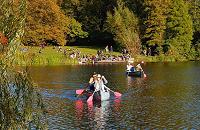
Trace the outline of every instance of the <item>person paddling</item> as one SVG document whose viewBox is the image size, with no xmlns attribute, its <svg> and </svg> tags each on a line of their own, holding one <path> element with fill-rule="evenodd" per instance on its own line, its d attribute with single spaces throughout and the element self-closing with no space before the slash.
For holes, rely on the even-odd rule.
<svg viewBox="0 0 200 130">
<path fill-rule="evenodd" d="M 134 72 L 135 70 L 134 66 L 130 64 L 132 63 L 129 62 L 127 66 L 127 72 Z"/>
<path fill-rule="evenodd" d="M 95 89 L 95 91 L 100 91 L 100 90 L 105 92 L 107 89 L 110 89 L 104 85 L 108 83 L 108 82 L 105 77 L 99 74 L 97 76 L 97 80 L 96 80 L 94 85 Z"/>
<path fill-rule="evenodd" d="M 136 67 L 137 72 L 138 71 L 142 71 L 143 73 L 143 70 L 140 64 L 139 63 Z"/>
<path fill-rule="evenodd" d="M 95 91 L 94 85 L 96 80 L 97 80 L 97 73 L 95 71 L 92 76 L 91 75 L 90 79 L 88 83 L 88 86 L 86 86 L 90 88 L 88 89 L 93 92 L 94 91 Z"/>
<path fill-rule="evenodd" d="M 136 67 L 137 72 L 138 71 L 141 71 L 143 75 L 144 78 L 148 77 L 147 76 L 144 71 L 140 64 L 139 63 Z"/>
</svg>

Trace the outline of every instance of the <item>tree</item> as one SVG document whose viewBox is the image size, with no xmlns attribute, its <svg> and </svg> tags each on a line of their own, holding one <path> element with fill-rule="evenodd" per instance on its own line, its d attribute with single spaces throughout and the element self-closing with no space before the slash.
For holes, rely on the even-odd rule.
<svg viewBox="0 0 200 130">
<path fill-rule="evenodd" d="M 114 6 L 115 6 L 116 0 L 63 0 L 62 9 L 64 10 L 65 14 L 75 19 L 82 25 L 82 29 L 87 32 L 88 32 L 88 38 L 83 40 L 87 40 L 88 43 L 97 44 L 104 44 L 111 41 L 110 38 L 110 34 L 107 34 L 109 33 L 103 31 L 103 27 L 105 23 L 106 19 L 106 14 L 108 10 L 113 10 Z M 82 40 L 77 40 L 80 41 Z"/>
<path fill-rule="evenodd" d="M 44 110 L 44 105 L 41 98 L 40 94 L 36 91 L 33 83 L 24 66 L 19 72 L 19 67 L 15 68 L 13 62 L 15 59 L 16 51 L 21 43 L 21 39 L 24 33 L 24 28 L 26 8 L 26 0 L 0 0 L 0 30 L 1 44 L 5 43 L 8 45 L 7 49 L 0 57 L 0 129 L 10 130 L 15 129 L 45 129 L 44 125 L 46 124 L 46 120 Z M 2 39 L 3 36 L 3 41 Z"/>
<path fill-rule="evenodd" d="M 166 20 L 166 15 L 168 4 L 169 4 L 167 0 L 144 0 L 144 12 L 146 12 L 146 15 L 144 23 L 145 28 L 145 32 L 143 38 L 145 42 L 146 40 L 146 46 L 152 46 L 155 48 L 156 46 L 156 50 L 155 50 L 158 54 L 161 53 L 162 53 L 162 46 L 164 43 L 165 38 Z"/>
<path fill-rule="evenodd" d="M 166 42 L 170 47 L 171 54 L 176 55 L 182 56 L 186 58 L 189 56 L 190 46 L 191 48 L 191 42 L 193 34 L 192 25 L 192 21 L 188 11 L 189 11 L 188 4 L 182 0 L 171 0 L 170 7 L 170 9 L 167 20 L 166 41 Z"/>
<path fill-rule="evenodd" d="M 88 36 L 88 33 L 82 30 L 82 25 L 77 21 L 73 18 L 70 19 L 69 32 L 68 33 L 69 37 L 73 38 L 77 37 L 84 38 Z"/>
<path fill-rule="evenodd" d="M 136 16 L 126 7 L 122 1 L 119 1 L 117 6 L 118 7 L 114 8 L 114 13 L 110 12 L 107 13 L 107 18 L 106 29 L 112 33 L 114 37 L 114 39 L 118 44 L 119 45 L 117 46 L 124 47 L 132 54 L 138 54 L 140 51 L 140 42 L 138 24 L 138 20 Z"/>
<path fill-rule="evenodd" d="M 200 36 L 199 38 L 200 34 L 200 0 L 189 0 L 188 2 L 190 6 L 188 7 L 190 7 L 189 11 L 191 18 L 192 16 L 193 26 L 193 32 L 194 30 L 192 45 L 195 49 L 197 53 L 196 56 L 199 57 L 200 57 Z"/>
<path fill-rule="evenodd" d="M 26 27 L 25 31 L 24 44 L 33 45 L 38 45 L 45 42 L 50 41 L 56 41 L 57 44 L 61 45 L 65 45 L 67 40 L 66 37 L 65 33 L 67 33 L 69 32 L 69 28 L 68 27 L 70 23 L 70 19 L 64 15 L 60 8 L 54 1 L 50 0 L 28 0 L 28 6 L 26 22 Z"/>
</svg>

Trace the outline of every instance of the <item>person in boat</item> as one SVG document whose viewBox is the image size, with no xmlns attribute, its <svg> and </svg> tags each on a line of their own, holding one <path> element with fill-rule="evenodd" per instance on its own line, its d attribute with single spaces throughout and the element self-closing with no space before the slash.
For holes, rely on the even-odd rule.
<svg viewBox="0 0 200 130">
<path fill-rule="evenodd" d="M 130 61 L 127 66 L 127 72 L 134 72 L 135 71 L 135 67 L 132 65 L 131 65 Z"/>
<path fill-rule="evenodd" d="M 88 85 L 90 91 L 95 91 L 94 85 L 96 80 L 97 80 L 97 73 L 95 71 L 92 76 L 90 78 Z"/>
<path fill-rule="evenodd" d="M 143 72 L 143 70 L 140 64 L 139 63 L 136 67 L 136 71 L 139 71 Z"/>
<path fill-rule="evenodd" d="M 96 92 L 102 90 L 100 91 L 104 91 L 104 92 L 110 89 L 104 85 L 108 83 L 108 82 L 105 77 L 99 74 L 97 76 L 97 81 L 96 79 L 94 84 L 95 90 Z"/>
</svg>

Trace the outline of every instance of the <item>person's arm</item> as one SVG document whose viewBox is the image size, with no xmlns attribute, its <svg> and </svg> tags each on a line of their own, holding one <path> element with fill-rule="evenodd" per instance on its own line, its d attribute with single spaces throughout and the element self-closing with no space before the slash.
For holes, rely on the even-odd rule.
<svg viewBox="0 0 200 130">
<path fill-rule="evenodd" d="M 102 76 L 102 79 L 104 83 L 105 84 L 109 83 L 108 82 L 104 76 Z"/>
<path fill-rule="evenodd" d="M 85 89 L 89 87 L 93 82 L 93 77 L 91 77 L 88 83 L 84 88 Z"/>
<path fill-rule="evenodd" d="M 93 82 L 93 77 L 91 77 L 89 81 L 89 84 L 92 84 Z"/>
<path fill-rule="evenodd" d="M 109 88 L 108 87 L 104 85 L 105 88 L 109 90 L 111 89 Z"/>
</svg>

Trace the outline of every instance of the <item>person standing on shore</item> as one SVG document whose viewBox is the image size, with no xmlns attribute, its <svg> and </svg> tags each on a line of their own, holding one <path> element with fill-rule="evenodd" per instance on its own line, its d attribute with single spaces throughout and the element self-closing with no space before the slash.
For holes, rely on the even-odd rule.
<svg viewBox="0 0 200 130">
<path fill-rule="evenodd" d="M 109 52 L 108 44 L 105 48 L 105 51 L 108 52 Z"/>
<path fill-rule="evenodd" d="M 113 47 L 111 45 L 110 47 L 110 51 L 112 54 L 113 50 Z"/>
</svg>

